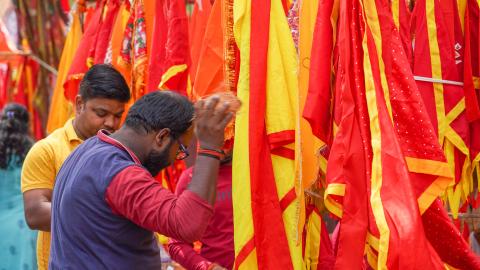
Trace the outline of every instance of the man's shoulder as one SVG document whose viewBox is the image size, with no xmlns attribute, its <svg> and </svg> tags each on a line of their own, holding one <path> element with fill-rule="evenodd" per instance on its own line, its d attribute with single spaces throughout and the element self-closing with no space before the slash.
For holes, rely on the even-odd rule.
<svg viewBox="0 0 480 270">
<path fill-rule="evenodd" d="M 61 127 L 57 129 L 53 131 L 53 132 L 43 139 L 38 142 L 42 142 L 45 144 L 54 145 L 60 143 L 68 142 L 68 137 L 66 136 L 66 132 L 65 127 Z"/>
<path fill-rule="evenodd" d="M 61 166 L 55 163 L 58 162 L 63 162 L 68 155 L 72 151 L 69 140 L 65 133 L 65 128 L 61 127 L 56 130 L 46 137 L 36 142 L 32 147 L 27 155 L 26 159 L 33 159 L 40 158 L 44 160 L 49 160 L 52 162 L 51 166 Z"/>
</svg>

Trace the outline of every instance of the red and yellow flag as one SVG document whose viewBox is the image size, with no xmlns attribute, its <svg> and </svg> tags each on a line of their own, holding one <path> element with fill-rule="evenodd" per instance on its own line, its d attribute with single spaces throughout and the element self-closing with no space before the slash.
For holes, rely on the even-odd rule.
<svg viewBox="0 0 480 270">
<path fill-rule="evenodd" d="M 237 94 L 243 105 L 236 119 L 232 188 L 233 196 L 235 239 L 235 269 L 303 269 L 301 235 L 298 231 L 297 222 L 301 208 L 295 189 L 295 130 L 297 125 L 298 107 L 298 82 L 297 73 L 298 66 L 296 52 L 281 0 L 268 1 L 260 0 L 234 0 L 233 5 L 235 39 L 240 52 L 240 71 L 237 89 Z"/>
<path fill-rule="evenodd" d="M 449 164 L 449 169 L 455 180 L 448 189 L 447 195 L 451 210 L 455 217 L 463 201 L 467 199 L 468 195 L 473 187 L 469 145 L 470 143 L 469 125 L 465 111 L 466 102 L 463 84 L 463 74 L 465 45 L 463 38 L 463 28 L 464 24 L 459 15 L 464 13 L 466 7 L 457 6 L 457 1 L 451 0 L 440 1 L 436 0 L 424 0 L 416 2 L 412 20 L 412 26 L 415 37 L 414 43 L 413 72 L 428 114 L 435 130 L 435 134 L 444 151 Z"/>
<path fill-rule="evenodd" d="M 328 232 L 316 205 L 308 204 L 306 211 L 307 218 L 306 219 L 304 235 L 304 264 L 306 269 L 319 270 L 325 270 L 332 269 L 335 263 L 335 259 L 332 246 Z"/>
<path fill-rule="evenodd" d="M 330 62 L 318 62 L 319 77 L 318 84 L 313 84 L 311 75 L 309 94 L 315 94 L 324 105 L 318 114 L 310 113 L 313 130 L 330 145 L 327 171 L 326 207 L 341 219 L 336 268 L 345 269 L 361 266 L 365 252 L 369 265 L 374 268 L 411 269 L 442 269 L 443 263 L 429 242 L 424 231 L 421 215 L 445 189 L 451 181 L 452 176 L 429 119 L 410 70 L 408 59 L 387 2 L 379 0 L 339 1 L 339 6 L 334 0 L 322 2 L 319 8 L 319 16 L 323 16 L 323 24 L 317 25 L 327 38 L 324 46 L 329 46 L 321 59 L 334 59 Z M 331 84 L 332 66 L 334 78 Z M 338 21 L 335 11 L 338 6 Z"/>
<path fill-rule="evenodd" d="M 480 10 L 478 1 L 468 0 L 468 5 L 466 10 L 465 27 L 465 34 L 466 52 L 470 52 L 465 54 L 465 66 L 464 77 L 465 85 L 470 87 L 469 88 L 465 87 L 465 94 L 466 98 L 465 103 L 467 115 L 471 112 L 469 117 L 470 123 L 470 156 L 472 163 L 472 169 L 476 174 L 477 180 L 480 181 L 480 139 L 480 119 L 477 118 L 478 106 L 480 103 Z M 471 75 L 472 81 L 468 83 L 469 75 Z"/>
<path fill-rule="evenodd" d="M 400 35 L 401 40 L 406 54 L 410 62 L 412 59 L 412 38 L 410 30 L 411 13 L 409 9 L 410 0 L 391 0 L 391 7 L 394 23 Z"/>
</svg>

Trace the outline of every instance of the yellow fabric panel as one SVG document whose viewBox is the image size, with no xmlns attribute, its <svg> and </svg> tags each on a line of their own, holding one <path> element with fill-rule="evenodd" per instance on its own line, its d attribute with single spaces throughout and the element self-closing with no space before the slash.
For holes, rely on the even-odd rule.
<svg viewBox="0 0 480 270">
<path fill-rule="evenodd" d="M 458 0 L 456 1 L 457 5 L 458 17 L 459 17 L 462 31 L 463 34 L 464 32 L 464 27 L 465 13 L 467 5 L 467 1 L 463 0 Z"/>
<path fill-rule="evenodd" d="M 453 178 L 440 176 L 427 188 L 417 200 L 418 202 L 420 213 L 423 214 L 431 205 L 435 199 L 444 194 L 446 189 L 446 186 L 453 184 Z"/>
<path fill-rule="evenodd" d="M 457 119 L 462 112 L 465 111 L 465 98 L 462 98 L 453 109 L 450 110 L 446 116 L 446 120 L 449 125 L 456 119 Z"/>
<path fill-rule="evenodd" d="M 443 79 L 441 68 L 441 61 L 439 48 L 438 43 L 436 22 L 435 17 L 434 10 L 434 0 L 426 0 L 426 15 L 428 31 L 429 41 L 429 45 L 431 60 L 432 78 L 437 79 Z M 445 118 L 445 109 L 443 95 L 443 85 L 440 83 L 433 83 L 437 115 L 438 125 L 438 136 L 440 145 L 443 145 L 447 124 Z"/>
<path fill-rule="evenodd" d="M 238 270 L 249 270 L 258 269 L 257 264 L 257 257 L 256 250 L 255 248 L 240 266 L 239 266 Z"/>
<path fill-rule="evenodd" d="M 272 1 L 271 5 L 269 43 L 268 48 L 267 73 L 266 128 L 267 126 L 267 134 L 296 129 L 296 121 L 298 114 L 298 62 L 295 48 L 289 27 L 281 5 L 280 1 Z"/>
<path fill-rule="evenodd" d="M 392 0 L 391 3 L 391 7 L 394 23 L 398 30 L 399 28 L 399 2 L 400 0 Z M 405 0 L 402 0 L 403 1 Z"/>
<path fill-rule="evenodd" d="M 372 162 L 371 188 L 370 201 L 377 226 L 380 234 L 379 247 L 379 251 L 377 263 L 378 268 L 385 269 L 387 263 L 390 231 L 386 219 L 383 207 L 383 203 L 381 197 L 381 189 L 383 182 L 383 176 L 381 152 L 382 146 L 382 141 L 378 109 L 377 104 L 377 96 L 373 80 L 365 80 L 365 88 L 368 111 L 370 118 L 370 122 L 371 142 L 373 155 Z M 367 45 L 367 37 L 365 32 L 363 37 L 364 65 L 365 78 L 373 78 L 372 69 L 369 52 Z M 373 37 L 380 38 L 379 26 L 371 29 Z M 368 0 L 364 2 L 368 9 L 375 8 L 375 3 Z M 380 74 L 383 74 L 382 79 L 385 75 L 383 61 L 379 61 Z M 367 13 L 367 22 L 376 19 L 376 11 L 375 15 L 372 19 Z M 388 92 L 388 86 L 382 83 L 383 90 Z M 385 100 L 389 100 L 389 96 L 385 96 Z M 378 40 L 374 43 L 379 44 Z M 377 47 L 377 54 L 379 49 Z M 377 55 L 383 55 L 381 53 Z"/>
<path fill-rule="evenodd" d="M 187 65 L 186 64 L 182 64 L 180 65 L 176 65 L 169 67 L 169 68 L 162 76 L 161 81 L 158 86 L 159 89 L 163 90 L 167 89 L 167 86 L 165 85 L 171 78 L 180 73 L 185 71 L 187 69 Z"/>
<path fill-rule="evenodd" d="M 79 14 L 74 11 L 71 26 L 69 33 L 67 35 L 59 66 L 56 83 L 51 102 L 47 125 L 47 133 L 52 133 L 54 130 L 63 126 L 67 120 L 73 116 L 73 105 L 65 98 L 63 85 L 71 65 L 77 49 L 83 34 L 82 32 Z"/>
<path fill-rule="evenodd" d="M 317 269 L 319 261 L 319 256 L 321 241 L 321 218 L 319 214 L 313 211 L 308 218 L 306 225 L 306 235 L 305 252 L 305 256 L 304 260 L 305 264 L 305 269 Z"/>
<path fill-rule="evenodd" d="M 249 72 L 250 52 L 250 6 L 251 4 L 249 0 L 238 0 L 234 2 L 234 34 L 240 53 L 241 62 L 237 90 L 237 96 L 242 101 L 242 106 L 235 119 L 235 144 L 233 156 L 232 177 L 232 196 L 234 220 L 234 233 L 235 255 L 237 256 L 240 251 L 245 245 L 254 235 L 251 199 L 251 195 L 249 153 L 249 138 L 248 134 L 249 118 L 249 90 L 250 76 Z M 252 252 L 240 266 L 239 269 L 258 269 L 255 252 Z"/>
<path fill-rule="evenodd" d="M 366 23 L 371 29 L 372 34 L 375 45 L 376 51 L 378 58 L 378 64 L 380 71 L 380 76 L 381 86 L 383 90 L 385 100 L 390 101 L 390 95 L 389 88 L 387 82 L 386 73 L 384 72 L 385 68 L 385 64 L 382 57 L 383 53 L 381 32 L 380 28 L 380 24 L 377 13 L 376 2 L 373 0 L 364 0 L 363 2 L 365 13 Z M 390 117 L 391 121 L 393 121 L 392 110 L 390 102 L 386 102 L 387 109 Z"/>
<path fill-rule="evenodd" d="M 330 195 L 344 196 L 345 192 L 346 185 L 342 183 L 330 183 L 327 187 L 324 194 L 324 200 L 325 206 L 328 210 L 330 212 L 339 218 L 342 218 L 343 214 L 343 205 L 334 200 Z"/>
<path fill-rule="evenodd" d="M 44 139 L 36 143 L 29 152 L 26 157 L 22 168 L 21 187 L 23 193 L 29 190 L 42 188 L 53 189 L 55 178 L 65 160 L 72 151 L 82 142 L 75 132 L 72 124 L 72 120 L 68 120 L 64 126 L 56 130 L 50 135 Z M 39 231 L 37 241 L 37 259 L 38 269 L 43 270 L 48 269 L 48 262 L 50 247 L 50 232 Z"/>
<path fill-rule="evenodd" d="M 289 246 L 291 259 L 295 269 L 302 269 L 303 262 L 302 257 L 302 246 L 301 242 L 302 240 L 303 222 L 302 225 L 302 231 L 298 231 L 298 221 L 304 207 L 304 203 L 301 203 L 301 199 L 298 197 L 283 211 L 283 220 Z M 294 164 L 294 160 L 288 159 L 283 157 L 272 155 L 272 162 L 278 195 L 280 200 L 294 187 L 295 175 Z"/>
<path fill-rule="evenodd" d="M 271 1 L 270 20 L 269 39 L 267 59 L 266 120 L 266 126 L 268 134 L 298 129 L 299 105 L 298 82 L 298 58 L 292 36 L 281 1 Z M 305 220 L 304 197 L 302 186 L 295 174 L 295 160 L 288 159 L 280 156 L 272 155 L 272 162 L 278 195 L 280 200 L 284 197 L 286 193 L 296 187 L 297 198 L 283 211 L 283 219 L 288 242 L 289 246 L 290 254 L 294 269 L 303 269 L 302 240 L 302 234 Z M 289 144 L 295 150 L 295 145 Z"/>
</svg>

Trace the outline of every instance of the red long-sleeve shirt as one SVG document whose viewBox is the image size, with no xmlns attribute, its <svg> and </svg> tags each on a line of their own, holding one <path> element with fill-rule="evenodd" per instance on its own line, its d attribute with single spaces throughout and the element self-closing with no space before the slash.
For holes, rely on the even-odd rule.
<svg viewBox="0 0 480 270">
<path fill-rule="evenodd" d="M 143 228 L 190 242 L 199 240 L 206 228 L 210 219 L 213 214 L 213 207 L 208 202 L 200 197 L 196 194 L 188 190 L 177 196 L 161 186 L 161 184 L 153 178 L 149 172 L 142 167 L 138 159 L 132 151 L 117 141 L 107 136 L 100 134 L 101 139 L 118 147 L 129 153 L 133 160 L 137 165 L 128 166 L 117 174 L 110 183 L 105 193 L 105 200 L 115 214 L 123 216 Z"/>
<path fill-rule="evenodd" d="M 232 170 L 231 165 L 222 165 L 219 170 L 217 186 L 217 198 L 214 207 L 214 214 L 204 234 L 201 239 L 202 245 L 200 255 L 194 251 L 192 241 L 184 241 L 176 239 L 171 239 L 169 245 L 169 252 L 172 258 L 188 270 L 206 270 L 213 263 L 218 264 L 228 269 L 232 269 L 234 260 L 233 219 L 231 190 Z M 191 181 L 193 168 L 188 168 L 181 176 L 177 185 L 176 194 L 183 194 L 189 183 Z"/>
</svg>

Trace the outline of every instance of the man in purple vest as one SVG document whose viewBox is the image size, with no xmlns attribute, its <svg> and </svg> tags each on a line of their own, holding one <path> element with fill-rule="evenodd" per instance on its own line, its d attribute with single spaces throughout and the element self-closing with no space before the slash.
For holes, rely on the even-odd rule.
<svg viewBox="0 0 480 270">
<path fill-rule="evenodd" d="M 49 269 L 161 269 L 159 250 L 153 232 L 157 232 L 189 243 L 200 239 L 212 216 L 216 190 L 221 148 L 223 144 L 224 128 L 232 117 L 228 103 L 219 104 L 219 97 L 213 97 L 205 101 L 199 101 L 195 106 L 183 96 L 167 91 L 146 94 L 130 108 L 124 125 L 117 132 L 110 134 L 106 131 L 101 131 L 94 137 L 86 141 L 73 152 L 64 163 L 57 177 L 52 200 L 52 238 Z M 176 159 L 182 159 L 189 155 L 185 145 L 189 145 L 194 132 L 200 144 L 200 148 L 196 163 L 196 168 L 187 190 L 178 196 L 165 189 L 153 177 Z"/>
</svg>

